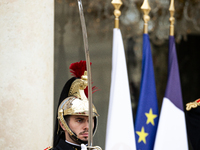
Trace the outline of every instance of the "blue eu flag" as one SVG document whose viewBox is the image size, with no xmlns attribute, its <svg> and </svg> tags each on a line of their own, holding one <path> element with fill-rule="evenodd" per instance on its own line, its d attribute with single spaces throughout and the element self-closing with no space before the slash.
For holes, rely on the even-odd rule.
<svg viewBox="0 0 200 150">
<path fill-rule="evenodd" d="M 139 100 L 136 117 L 135 124 L 135 134 L 137 150 L 152 150 L 154 146 L 154 142 L 157 129 L 159 115 L 158 117 L 158 108 L 156 92 L 155 80 L 154 73 L 152 57 L 150 43 L 148 34 L 143 34 L 143 48 L 142 69 L 142 75 L 140 89 L 140 95 Z"/>
</svg>

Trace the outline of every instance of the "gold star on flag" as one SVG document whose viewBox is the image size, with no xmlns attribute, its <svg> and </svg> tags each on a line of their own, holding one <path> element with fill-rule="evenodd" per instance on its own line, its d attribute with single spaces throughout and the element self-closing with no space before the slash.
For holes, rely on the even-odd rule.
<svg viewBox="0 0 200 150">
<path fill-rule="evenodd" d="M 149 113 L 145 113 L 146 117 L 147 117 L 147 120 L 146 124 L 152 123 L 150 124 L 154 125 L 154 119 L 158 116 L 154 114 L 153 113 L 152 108 L 150 108 Z"/>
<path fill-rule="evenodd" d="M 141 131 L 136 131 L 136 133 L 137 133 L 139 137 L 138 142 L 139 144 L 142 140 L 143 141 L 145 145 L 146 143 L 146 138 L 148 135 L 148 133 L 145 133 L 144 127 L 142 127 Z"/>
</svg>

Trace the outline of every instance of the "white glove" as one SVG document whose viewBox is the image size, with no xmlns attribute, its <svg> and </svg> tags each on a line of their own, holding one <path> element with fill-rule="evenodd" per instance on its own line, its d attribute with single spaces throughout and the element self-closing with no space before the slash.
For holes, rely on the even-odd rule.
<svg viewBox="0 0 200 150">
<path fill-rule="evenodd" d="M 87 150 L 87 146 L 83 144 L 81 144 L 81 150 Z"/>
<path fill-rule="evenodd" d="M 95 147 L 89 147 L 93 149 L 91 150 L 102 150 L 101 147 L 97 146 L 93 146 Z M 83 144 L 81 144 L 81 150 L 87 150 L 87 146 Z"/>
</svg>

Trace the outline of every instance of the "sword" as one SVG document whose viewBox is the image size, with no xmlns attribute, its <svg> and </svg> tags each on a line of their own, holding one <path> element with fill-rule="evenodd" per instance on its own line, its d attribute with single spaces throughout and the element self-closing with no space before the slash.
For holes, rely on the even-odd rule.
<svg viewBox="0 0 200 150">
<path fill-rule="evenodd" d="M 81 0 L 77 0 L 78 2 L 79 11 L 81 23 L 82 29 L 83 38 L 84 44 L 85 54 L 87 70 L 88 82 L 88 93 L 89 109 L 89 129 L 88 142 L 88 146 L 91 147 L 92 147 L 93 141 L 93 131 L 92 127 L 93 123 L 92 104 L 92 93 L 91 78 L 91 74 L 90 61 L 88 45 L 87 31 L 86 29 L 85 18 L 84 18 L 82 2 Z"/>
</svg>

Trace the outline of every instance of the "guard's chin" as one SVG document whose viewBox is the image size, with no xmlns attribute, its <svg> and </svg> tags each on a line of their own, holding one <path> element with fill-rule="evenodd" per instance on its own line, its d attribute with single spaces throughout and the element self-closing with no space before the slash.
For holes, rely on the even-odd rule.
<svg viewBox="0 0 200 150">
<path fill-rule="evenodd" d="M 86 140 L 81 140 L 83 144 L 87 144 L 88 143 L 88 139 Z"/>
<path fill-rule="evenodd" d="M 83 137 L 81 140 L 85 142 L 88 142 L 88 137 Z"/>
</svg>

